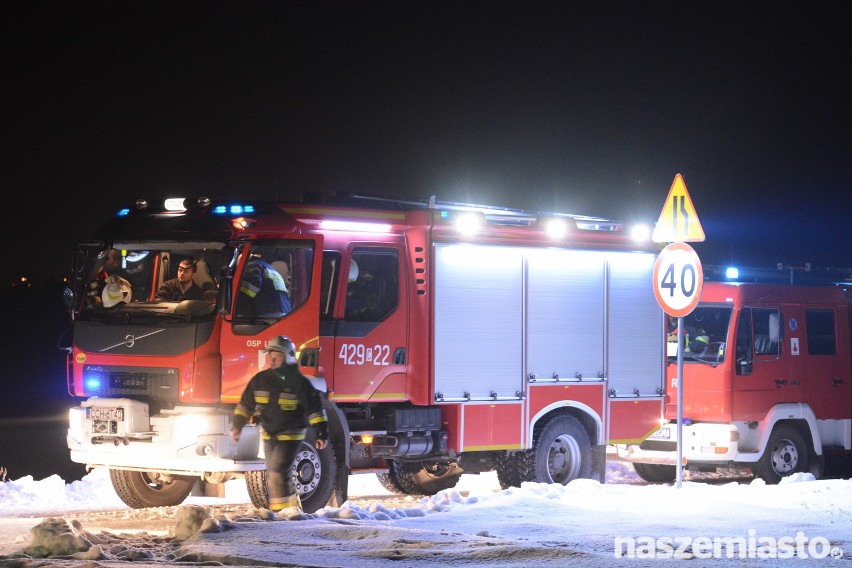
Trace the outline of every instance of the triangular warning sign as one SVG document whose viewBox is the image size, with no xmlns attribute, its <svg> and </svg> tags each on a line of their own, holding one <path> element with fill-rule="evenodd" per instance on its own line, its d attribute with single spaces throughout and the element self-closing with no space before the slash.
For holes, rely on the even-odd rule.
<svg viewBox="0 0 852 568">
<path fill-rule="evenodd" d="M 688 242 L 701 242 L 705 240 L 705 235 L 681 174 L 677 174 L 674 180 L 658 221 L 652 235 L 652 240 L 657 243 Z"/>
</svg>

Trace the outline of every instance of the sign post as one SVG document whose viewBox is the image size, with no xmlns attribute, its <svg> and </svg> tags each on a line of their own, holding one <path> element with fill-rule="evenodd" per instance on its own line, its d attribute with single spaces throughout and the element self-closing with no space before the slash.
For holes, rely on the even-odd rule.
<svg viewBox="0 0 852 568">
<path fill-rule="evenodd" d="M 683 353 L 686 346 L 683 318 L 693 311 L 699 301 L 703 284 L 703 271 L 699 257 L 687 241 L 698 242 L 705 240 L 705 235 L 681 175 L 677 173 L 652 236 L 654 243 L 670 243 L 660 253 L 654 265 L 653 276 L 654 293 L 659 305 L 667 314 L 678 318 L 677 339 L 677 448 L 676 485 L 679 489 L 682 485 L 683 455 L 683 393 L 684 389 L 683 372 Z"/>
</svg>

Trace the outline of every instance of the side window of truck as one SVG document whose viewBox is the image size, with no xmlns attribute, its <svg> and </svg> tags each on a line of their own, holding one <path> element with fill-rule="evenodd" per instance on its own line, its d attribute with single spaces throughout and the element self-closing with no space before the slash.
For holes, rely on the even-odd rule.
<svg viewBox="0 0 852 568">
<path fill-rule="evenodd" d="M 806 318 L 807 347 L 809 355 L 836 355 L 835 315 L 833 310 L 825 309 L 806 309 Z"/>
<path fill-rule="evenodd" d="M 360 247 L 353 250 L 348 278 L 344 318 L 348 321 L 359 322 L 378 322 L 383 320 L 395 310 L 398 304 L 399 276 L 399 261 L 396 249 L 378 247 L 374 248 Z"/>
<path fill-rule="evenodd" d="M 271 244 L 257 244 L 250 249 L 237 290 L 235 317 L 240 319 L 259 320 L 268 323 L 285 316 L 305 303 L 310 293 L 310 276 L 312 271 L 313 255 L 312 244 L 293 241 Z"/>
<path fill-rule="evenodd" d="M 780 352 L 780 338 L 781 318 L 780 313 L 777 309 L 765 308 L 752 308 L 754 343 L 754 354 L 758 359 L 761 356 L 777 357 Z"/>
</svg>

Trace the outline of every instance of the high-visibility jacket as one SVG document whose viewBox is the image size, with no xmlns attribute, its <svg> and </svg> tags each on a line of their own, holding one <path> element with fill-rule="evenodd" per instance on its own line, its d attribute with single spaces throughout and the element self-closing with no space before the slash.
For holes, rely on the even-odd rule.
<svg viewBox="0 0 852 568">
<path fill-rule="evenodd" d="M 284 365 L 277 369 L 266 369 L 256 374 L 247 385 L 235 410 L 232 422 L 232 429 L 241 430 L 252 416 L 258 416 L 263 430 L 263 438 L 283 441 L 304 439 L 308 425 L 313 426 L 318 439 L 327 439 L 327 416 L 322 404 L 320 394 L 299 370 L 297 365 Z"/>
<path fill-rule="evenodd" d="M 258 259 L 252 259 L 246 267 L 240 285 L 240 293 L 245 296 L 239 305 L 245 306 L 240 315 L 280 317 L 290 312 L 291 305 L 284 278 L 265 261 Z"/>
</svg>

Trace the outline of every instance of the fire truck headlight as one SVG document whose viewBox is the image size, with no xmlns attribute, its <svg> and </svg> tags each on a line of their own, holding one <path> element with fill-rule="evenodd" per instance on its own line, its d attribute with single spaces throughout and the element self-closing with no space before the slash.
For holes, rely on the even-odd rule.
<svg viewBox="0 0 852 568">
<path fill-rule="evenodd" d="M 69 437 L 78 442 L 83 441 L 83 422 L 82 409 L 78 407 L 70 408 L 68 417 L 69 421 Z"/>
<path fill-rule="evenodd" d="M 196 444 L 200 435 L 206 434 L 205 429 L 207 421 L 203 415 L 197 414 L 187 414 L 185 415 L 176 416 L 174 427 L 175 442 L 178 447 L 184 447 Z"/>
<path fill-rule="evenodd" d="M 556 240 L 566 237 L 569 231 L 569 226 L 563 219 L 555 218 L 550 218 L 545 223 L 545 230 L 549 237 Z"/>
<path fill-rule="evenodd" d="M 466 236 L 473 236 L 477 234 L 485 224 L 484 215 L 477 213 L 469 212 L 460 215 L 456 218 L 455 223 L 457 230 L 462 234 Z"/>
<path fill-rule="evenodd" d="M 181 197 L 176 198 L 167 198 L 164 202 L 164 208 L 168 211 L 173 211 L 182 212 L 187 210 L 184 204 L 185 198 Z"/>
<path fill-rule="evenodd" d="M 646 225 L 642 224 L 636 224 L 631 229 L 631 238 L 636 242 L 645 242 L 649 241 L 651 236 L 651 232 L 650 228 Z"/>
</svg>

